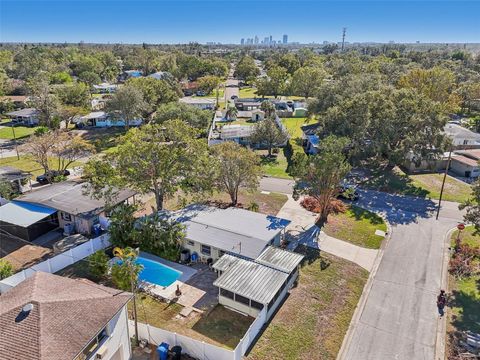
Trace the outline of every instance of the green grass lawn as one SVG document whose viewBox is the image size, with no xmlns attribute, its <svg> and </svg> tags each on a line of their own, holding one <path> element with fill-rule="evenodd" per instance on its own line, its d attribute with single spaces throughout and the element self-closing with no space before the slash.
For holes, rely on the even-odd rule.
<svg viewBox="0 0 480 360">
<path fill-rule="evenodd" d="M 11 166 L 19 169 L 25 171 L 32 173 L 33 177 L 43 174 L 44 172 L 43 168 L 39 164 L 34 161 L 31 156 L 26 155 L 22 155 L 18 161 L 16 157 L 9 157 L 0 159 L 0 166 Z M 53 157 L 49 159 L 50 169 L 56 169 L 58 164 L 58 159 Z M 82 165 L 82 162 L 74 162 L 69 168 Z"/>
<path fill-rule="evenodd" d="M 435 199 L 439 199 L 441 185 L 443 178 L 443 174 L 439 173 L 429 174 L 420 174 L 408 175 L 398 168 L 394 168 L 392 171 L 385 170 L 373 172 L 369 178 L 361 182 L 363 186 L 381 191 L 422 197 Z M 471 189 L 470 185 L 457 180 L 447 175 L 444 191 L 443 200 L 459 202 L 465 201 L 469 197 Z"/>
<path fill-rule="evenodd" d="M 337 355 L 368 277 L 368 272 L 355 264 L 326 253 L 322 253 L 321 258 L 318 250 L 301 246 L 296 250 L 308 256 L 301 268 L 298 286 L 292 289 L 285 302 L 269 324 L 246 359 L 257 360 L 284 359 L 284 360 L 315 359 L 334 360 Z"/>
<path fill-rule="evenodd" d="M 276 156 L 270 158 L 266 157 L 267 151 L 264 150 L 256 151 L 261 157 L 261 164 L 264 174 L 268 176 L 287 179 L 291 179 L 292 178 L 287 171 L 289 163 L 289 158 L 287 149 L 281 148 Z"/>
<path fill-rule="evenodd" d="M 34 133 L 35 129 L 34 127 L 16 126 L 15 128 L 14 126 L 15 135 L 16 139 L 20 139 L 25 138 L 29 136 Z M 13 127 L 7 126 L 6 127 L 0 128 L 0 139 L 5 139 L 10 140 L 14 139 L 12 128 Z"/>
<path fill-rule="evenodd" d="M 355 206 L 350 206 L 346 212 L 329 216 L 328 223 L 323 227 L 326 234 L 336 238 L 350 242 L 356 245 L 368 248 L 379 249 L 383 238 L 382 236 L 375 235 L 375 230 L 387 231 L 387 225 L 381 217 L 371 212 Z"/>
<path fill-rule="evenodd" d="M 452 344 L 455 338 L 456 331 L 462 331 L 469 330 L 480 333 L 480 274 L 478 271 L 476 275 L 462 279 L 458 279 L 450 275 L 449 278 L 449 290 L 450 296 L 447 309 L 447 317 L 448 321 L 447 330 L 448 333 L 447 352 L 451 353 L 454 350 Z M 480 247 L 480 236 L 473 234 L 474 230 L 474 226 L 468 226 L 461 234 L 460 238 L 462 243 L 466 243 L 474 247 Z M 452 235 L 451 242 L 453 247 L 459 231 L 455 231 Z"/>
</svg>

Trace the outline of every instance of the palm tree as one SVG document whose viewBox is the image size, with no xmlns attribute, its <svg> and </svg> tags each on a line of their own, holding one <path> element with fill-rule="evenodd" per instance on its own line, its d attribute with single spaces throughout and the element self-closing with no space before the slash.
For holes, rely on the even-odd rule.
<svg viewBox="0 0 480 360">
<path fill-rule="evenodd" d="M 138 334 L 137 310 L 136 301 L 136 291 L 139 272 L 142 270 L 142 266 L 136 263 L 139 253 L 139 249 L 134 249 L 130 247 L 123 248 L 115 247 L 113 250 L 113 255 L 117 257 L 121 260 L 123 266 L 127 266 L 128 272 L 129 280 L 133 297 L 134 325 L 135 323 L 135 338 L 137 347 L 139 343 Z"/>
<path fill-rule="evenodd" d="M 268 118 L 273 117 L 271 116 L 275 114 L 275 107 L 273 103 L 268 100 L 261 102 L 260 110 L 261 109 L 265 113 L 265 117 Z"/>
<path fill-rule="evenodd" d="M 233 121 L 237 118 L 238 110 L 235 106 L 232 106 L 228 108 L 225 115 L 227 120 L 232 121 Z"/>
</svg>

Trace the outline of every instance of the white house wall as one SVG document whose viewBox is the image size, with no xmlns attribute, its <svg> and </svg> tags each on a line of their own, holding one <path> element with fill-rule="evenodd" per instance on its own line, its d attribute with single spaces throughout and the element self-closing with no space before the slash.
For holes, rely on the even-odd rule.
<svg viewBox="0 0 480 360">
<path fill-rule="evenodd" d="M 108 330 L 109 338 L 98 348 L 106 347 L 107 349 L 104 359 L 109 360 L 113 358 L 115 359 L 119 359 L 117 349 L 121 355 L 120 359 L 127 360 L 131 358 L 130 336 L 129 333 L 127 311 L 127 306 L 124 306 L 122 310 L 109 322 L 108 326 Z M 95 359 L 95 356 L 91 357 Z"/>
</svg>

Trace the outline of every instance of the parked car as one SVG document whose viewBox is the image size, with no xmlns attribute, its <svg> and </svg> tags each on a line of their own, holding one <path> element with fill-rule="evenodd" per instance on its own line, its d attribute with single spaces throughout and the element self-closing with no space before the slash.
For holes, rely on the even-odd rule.
<svg viewBox="0 0 480 360">
<path fill-rule="evenodd" d="M 233 100 L 238 99 L 238 96 L 236 95 L 232 95 L 231 98 Z"/>
<path fill-rule="evenodd" d="M 205 91 L 201 90 L 198 90 L 196 93 L 197 96 L 205 96 L 207 95 Z"/>
<path fill-rule="evenodd" d="M 356 186 L 346 184 L 348 185 L 342 185 L 340 186 L 340 190 L 339 197 L 348 200 L 355 201 L 359 199 L 359 194 L 356 189 Z"/>
<path fill-rule="evenodd" d="M 183 90 L 184 95 L 187 96 L 191 96 L 193 95 L 193 91 L 188 89 L 184 89 L 186 90 Z"/>
<path fill-rule="evenodd" d="M 45 184 L 49 184 L 54 179 L 59 176 L 69 176 L 70 172 L 67 170 L 60 171 L 52 170 L 47 173 L 45 173 L 36 177 L 36 181 L 40 184 L 44 185 Z"/>
</svg>

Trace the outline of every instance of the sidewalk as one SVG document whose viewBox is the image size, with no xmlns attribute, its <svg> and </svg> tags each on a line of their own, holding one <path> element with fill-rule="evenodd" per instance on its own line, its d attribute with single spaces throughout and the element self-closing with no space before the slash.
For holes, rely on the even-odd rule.
<svg viewBox="0 0 480 360">
<path fill-rule="evenodd" d="M 308 211 L 301 206 L 298 202 L 293 199 L 291 195 L 287 195 L 289 198 L 277 215 L 279 217 L 291 220 L 291 223 L 286 227 L 287 238 L 290 242 L 288 247 L 291 251 L 297 246 L 301 244 L 318 249 L 355 263 L 367 270 L 371 271 L 379 251 L 374 249 L 368 249 L 354 245 L 348 242 L 337 239 L 327 235 L 313 224 L 317 215 Z"/>
</svg>

